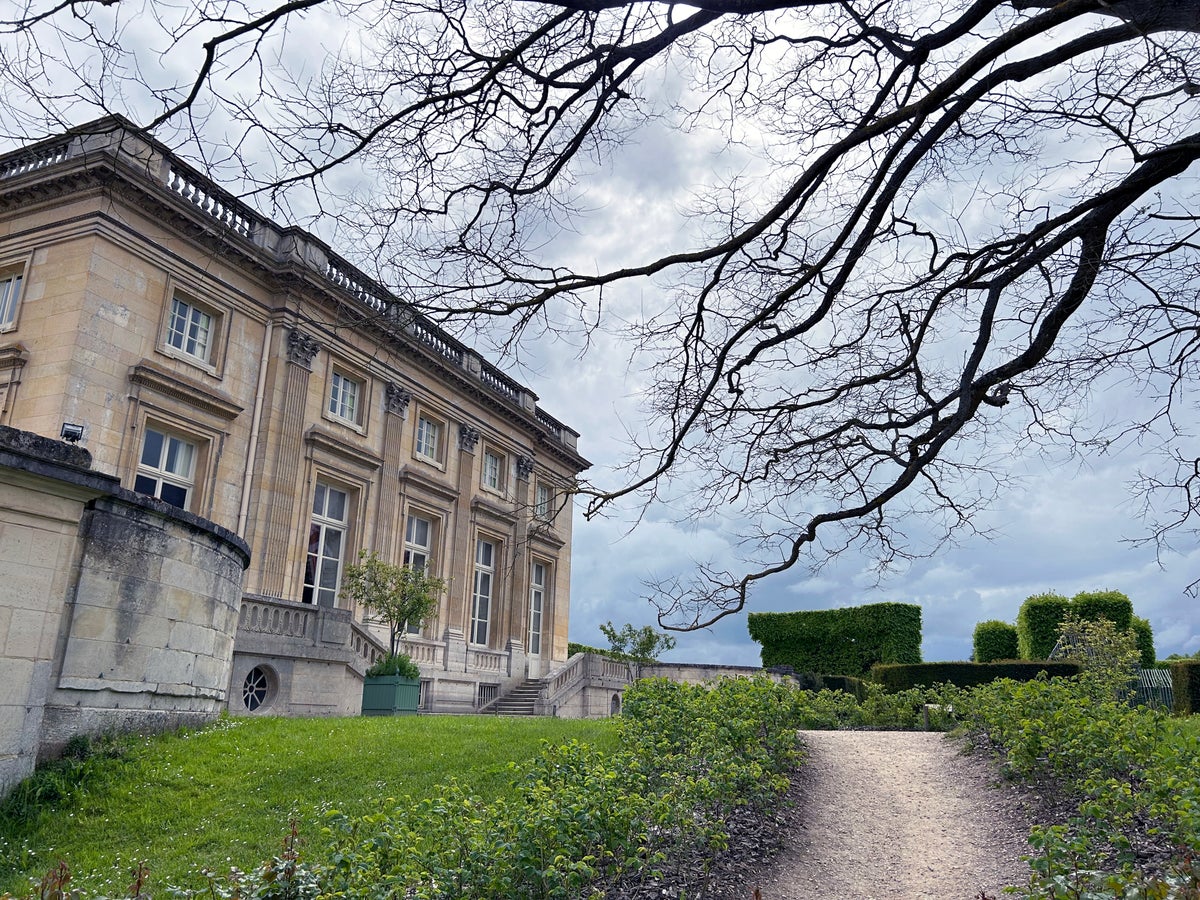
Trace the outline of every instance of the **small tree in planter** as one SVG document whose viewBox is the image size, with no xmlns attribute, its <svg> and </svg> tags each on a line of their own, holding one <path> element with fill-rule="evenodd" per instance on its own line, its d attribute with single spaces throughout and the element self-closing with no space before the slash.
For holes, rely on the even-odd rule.
<svg viewBox="0 0 1200 900">
<path fill-rule="evenodd" d="M 343 598 L 373 613 L 389 626 L 389 656 L 368 669 L 365 680 L 363 714 L 388 714 L 400 711 L 416 711 L 419 688 L 419 670 L 408 656 L 398 652 L 403 631 L 408 626 L 421 626 L 435 611 L 439 594 L 445 589 L 445 582 L 421 569 L 391 564 L 364 550 L 359 553 L 359 563 L 348 567 L 343 577 L 341 592 Z"/>
</svg>

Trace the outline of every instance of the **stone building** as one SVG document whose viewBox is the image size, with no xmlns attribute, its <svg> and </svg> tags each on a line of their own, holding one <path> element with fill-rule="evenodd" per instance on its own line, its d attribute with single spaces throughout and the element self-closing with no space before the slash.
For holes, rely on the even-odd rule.
<svg viewBox="0 0 1200 900">
<path fill-rule="evenodd" d="M 222 657 L 220 704 L 237 713 L 352 714 L 358 711 L 362 672 L 385 648 L 384 633 L 338 597 L 341 572 L 365 548 L 395 562 L 423 566 L 449 583 L 436 616 L 404 643 L 422 670 L 422 704 L 427 711 L 474 711 L 527 679 L 546 676 L 566 661 L 571 549 L 570 487 L 588 463 L 577 451 L 577 433 L 539 407 L 534 392 L 407 307 L 308 232 L 263 218 L 129 123 L 114 117 L 0 158 L 0 424 L 50 438 L 80 438 L 96 474 L 112 476 L 119 490 L 144 495 L 208 521 L 248 549 L 231 652 Z M 97 674 L 78 681 L 74 702 L 85 707 L 106 692 L 105 669 L 120 631 L 100 630 L 91 644 L 78 644 Z M 53 581 L 78 612 L 82 582 L 77 574 Z M 170 639 L 210 641 L 202 631 Z"/>
</svg>

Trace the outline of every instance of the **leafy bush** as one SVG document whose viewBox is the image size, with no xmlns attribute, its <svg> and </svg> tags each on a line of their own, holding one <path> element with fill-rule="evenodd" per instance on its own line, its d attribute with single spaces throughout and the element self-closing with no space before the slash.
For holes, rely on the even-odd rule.
<svg viewBox="0 0 1200 900">
<path fill-rule="evenodd" d="M 1069 599 L 1054 592 L 1029 596 L 1021 606 L 1017 618 L 1018 651 L 1020 659 L 1047 659 L 1057 641 L 1061 622 L 1070 603 Z"/>
<path fill-rule="evenodd" d="M 1042 672 L 1067 677 L 1080 673 L 1081 665 L 1074 661 L 1029 661 L 1007 660 L 991 663 L 953 662 L 924 663 L 912 665 L 879 665 L 872 670 L 872 678 L 886 690 L 896 692 L 915 687 L 946 683 L 965 688 L 989 683 L 1000 678 L 1008 678 L 1018 681 L 1032 680 Z"/>
<path fill-rule="evenodd" d="M 1170 666 L 1172 677 L 1174 711 L 1175 715 L 1192 715 L 1200 712 L 1200 661 L 1183 660 L 1171 662 Z"/>
<path fill-rule="evenodd" d="M 1133 615 L 1132 604 L 1128 596 L 1120 591 L 1086 591 L 1077 593 L 1071 600 L 1071 611 L 1082 620 L 1095 621 L 1101 618 L 1108 619 L 1120 632 L 1130 628 Z"/>
<path fill-rule="evenodd" d="M 1200 850 L 1200 750 L 1184 733 L 1179 723 L 1152 709 L 1131 706 L 1114 698 L 1103 680 L 1082 676 L 1073 679 L 1041 678 L 1023 683 L 1005 680 L 975 689 L 963 705 L 967 716 L 982 740 L 1002 750 L 1008 769 L 1016 775 L 1050 774 L 1071 784 L 1080 799 L 1078 814 L 1064 825 L 1034 827 L 1030 840 L 1035 852 L 1027 897 L 1039 900 L 1068 897 L 1125 897 L 1188 898 L 1197 896 L 1200 883 L 1190 861 Z M 1147 869 L 1138 848 L 1161 834 L 1176 855 Z"/>
<path fill-rule="evenodd" d="M 973 657 L 975 662 L 986 663 L 1002 660 L 1018 659 L 1018 645 L 1017 630 L 1015 626 L 999 620 L 990 620 L 976 624 L 973 637 Z"/>
<path fill-rule="evenodd" d="M 618 631 L 610 621 L 600 626 L 601 633 L 610 641 L 610 653 L 614 658 L 634 660 L 647 663 L 656 661 L 659 656 L 675 647 L 676 641 L 672 636 L 654 631 L 652 627 L 648 625 L 636 628 L 628 622 Z"/>
<path fill-rule="evenodd" d="M 396 654 L 379 660 L 365 672 L 366 677 L 397 676 L 412 679 L 419 679 L 421 675 L 420 669 L 407 654 Z"/>
<path fill-rule="evenodd" d="M 827 675 L 866 676 L 873 665 L 880 663 L 920 663 L 921 609 L 915 604 L 883 603 L 841 609 L 784 613 L 751 613 L 748 618 L 749 635 L 762 645 L 762 662 L 765 667 L 787 665 L 798 671 L 807 671 Z"/>
<path fill-rule="evenodd" d="M 1154 645 L 1152 628 L 1150 622 L 1145 618 L 1133 616 L 1130 623 L 1130 629 L 1134 632 L 1140 655 L 1140 665 L 1144 668 L 1152 668 L 1156 663 L 1156 653 Z"/>
</svg>

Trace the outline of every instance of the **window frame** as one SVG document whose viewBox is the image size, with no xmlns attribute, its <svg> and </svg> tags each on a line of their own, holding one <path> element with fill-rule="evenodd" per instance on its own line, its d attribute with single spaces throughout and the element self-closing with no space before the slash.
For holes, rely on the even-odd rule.
<svg viewBox="0 0 1200 900">
<path fill-rule="evenodd" d="M 0 263 L 0 286 L 15 279 L 20 282 L 15 291 L 15 297 L 9 301 L 5 292 L 0 289 L 0 297 L 4 298 L 0 303 L 0 333 L 17 330 L 20 314 L 28 287 L 28 279 L 30 264 L 30 256 L 22 259 L 15 259 Z M 7 322 L 4 318 L 4 310 L 6 305 L 11 307 L 9 311 Z"/>
<path fill-rule="evenodd" d="M 444 466 L 447 442 L 449 433 L 446 419 L 433 413 L 426 409 L 419 407 L 414 418 L 413 447 L 413 456 L 417 459 L 440 468 Z M 422 438 L 426 424 L 436 429 L 436 445 L 433 449 L 433 455 L 424 451 Z"/>
<path fill-rule="evenodd" d="M 480 484 L 483 489 L 492 492 L 503 495 L 506 489 L 508 465 L 507 455 L 492 445 L 485 444 L 481 455 L 480 472 Z M 495 462 L 494 467 L 490 465 L 491 460 Z"/>
<path fill-rule="evenodd" d="M 413 562 L 419 555 L 422 559 L 420 565 L 423 572 L 432 574 L 434 570 L 434 560 L 433 553 L 436 542 L 439 523 L 438 519 L 422 510 L 409 510 L 406 514 L 403 534 L 401 564 L 405 566 L 414 567 Z M 428 526 L 425 545 L 420 544 L 412 534 L 414 522 L 423 522 Z M 422 628 L 405 623 L 405 634 L 419 635 Z"/>
<path fill-rule="evenodd" d="M 203 292 L 171 279 L 168 284 L 163 307 L 158 349 L 162 354 L 203 370 L 216 376 L 223 364 L 225 340 L 230 313 L 227 307 L 204 296 Z M 204 356 L 187 350 L 187 332 L 180 332 L 182 347 L 173 343 L 176 303 L 186 305 L 189 309 L 209 317 L 208 336 Z"/>
<path fill-rule="evenodd" d="M 539 480 L 535 486 L 534 513 L 537 519 L 548 522 L 554 519 L 556 514 L 556 491 L 554 486 L 547 481 Z M 544 499 L 542 495 L 543 490 L 546 494 Z"/>
<path fill-rule="evenodd" d="M 360 432 L 364 430 L 369 391 L 369 383 L 366 378 L 341 365 L 333 364 L 330 369 L 323 411 L 325 417 L 339 424 L 350 427 Z M 344 407 L 345 392 L 344 385 L 353 385 L 353 408 L 351 416 L 345 415 L 340 407 Z"/>
<path fill-rule="evenodd" d="M 487 647 L 491 634 L 490 624 L 495 610 L 497 596 L 496 583 L 496 574 L 501 545 L 499 541 L 490 537 L 479 535 L 476 539 L 476 544 L 473 565 L 471 612 L 468 635 L 468 643 L 473 645 Z M 484 546 L 490 547 L 490 561 L 484 562 L 481 558 Z M 481 586 L 486 584 L 486 590 Z"/>
<path fill-rule="evenodd" d="M 194 434 L 178 430 L 155 420 L 147 420 L 142 426 L 136 452 L 132 489 L 137 493 L 154 498 L 186 511 L 196 511 L 199 492 L 197 474 L 203 470 L 202 458 L 205 442 Z M 183 475 L 166 467 L 171 450 L 172 441 L 191 449 L 189 474 Z M 151 465 L 145 462 L 148 438 L 152 433 L 163 439 L 158 453 L 159 461 L 157 465 Z M 185 491 L 182 505 L 162 497 L 164 484 Z M 143 478 L 156 482 L 153 491 L 147 491 L 138 485 Z"/>
<path fill-rule="evenodd" d="M 344 572 L 354 513 L 355 492 L 346 486 L 319 476 L 313 484 L 308 517 L 308 535 L 302 566 L 300 602 L 310 605 L 337 608 L 341 581 Z M 330 493 L 342 494 L 342 518 L 338 519 L 328 513 Z M 326 553 L 328 536 L 335 531 L 340 534 L 337 558 Z M 325 573 L 324 563 L 335 559 L 333 587 L 322 586 Z M 318 513 L 318 493 L 323 490 L 321 509 Z M 328 604 L 322 602 L 322 595 L 332 594 Z M 314 536 L 317 541 L 314 552 Z"/>
<path fill-rule="evenodd" d="M 540 656 L 542 647 L 551 588 L 551 564 L 541 559 L 532 559 L 530 566 L 530 581 L 527 638 L 526 650 L 530 655 Z M 543 577 L 540 583 L 536 580 L 535 575 L 539 568 Z M 535 630 L 535 616 L 537 625 Z"/>
</svg>

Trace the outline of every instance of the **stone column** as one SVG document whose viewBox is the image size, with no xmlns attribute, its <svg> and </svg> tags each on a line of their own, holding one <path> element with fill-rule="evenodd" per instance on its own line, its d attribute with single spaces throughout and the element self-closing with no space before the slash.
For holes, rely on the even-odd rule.
<svg viewBox="0 0 1200 900">
<path fill-rule="evenodd" d="M 469 638 L 470 614 L 474 580 L 474 562 L 475 550 L 471 532 L 473 516 L 468 514 L 470 499 L 474 494 L 475 452 L 480 435 L 478 429 L 464 423 L 459 425 L 457 481 L 459 505 L 455 518 L 454 533 L 451 552 L 451 587 L 448 605 L 445 638 L 447 645 L 447 669 L 451 668 L 451 647 L 457 650 L 461 643 L 463 658 L 463 671 L 466 665 L 465 641 Z M 457 663 L 457 651 L 454 655 Z"/>
<path fill-rule="evenodd" d="M 517 456 L 515 467 L 514 499 L 518 517 L 514 530 L 511 595 L 509 614 L 509 640 L 517 642 L 523 647 L 526 643 L 528 624 L 531 556 L 529 550 L 529 536 L 532 529 L 533 503 L 531 478 L 534 468 L 534 460 L 532 455 Z"/>
<path fill-rule="evenodd" d="M 412 397 L 412 393 L 400 385 L 389 382 L 385 388 L 385 413 L 383 455 L 384 460 L 380 480 L 379 514 L 376 519 L 373 549 L 384 559 L 397 563 L 401 562 L 404 528 L 404 523 L 397 520 L 400 488 L 399 472 L 401 463 L 403 431 Z"/>
<path fill-rule="evenodd" d="M 287 333 L 287 363 L 284 378 L 282 404 L 273 414 L 264 419 L 260 441 L 270 454 L 264 467 L 266 473 L 258 489 L 264 496 L 266 526 L 256 551 L 261 561 L 259 591 L 267 596 L 282 597 L 291 558 L 289 549 L 295 546 L 296 536 L 291 533 L 296 502 L 308 503 L 308 495 L 301 496 L 300 474 L 306 401 L 313 359 L 321 346 L 314 338 L 294 328 Z"/>
</svg>

